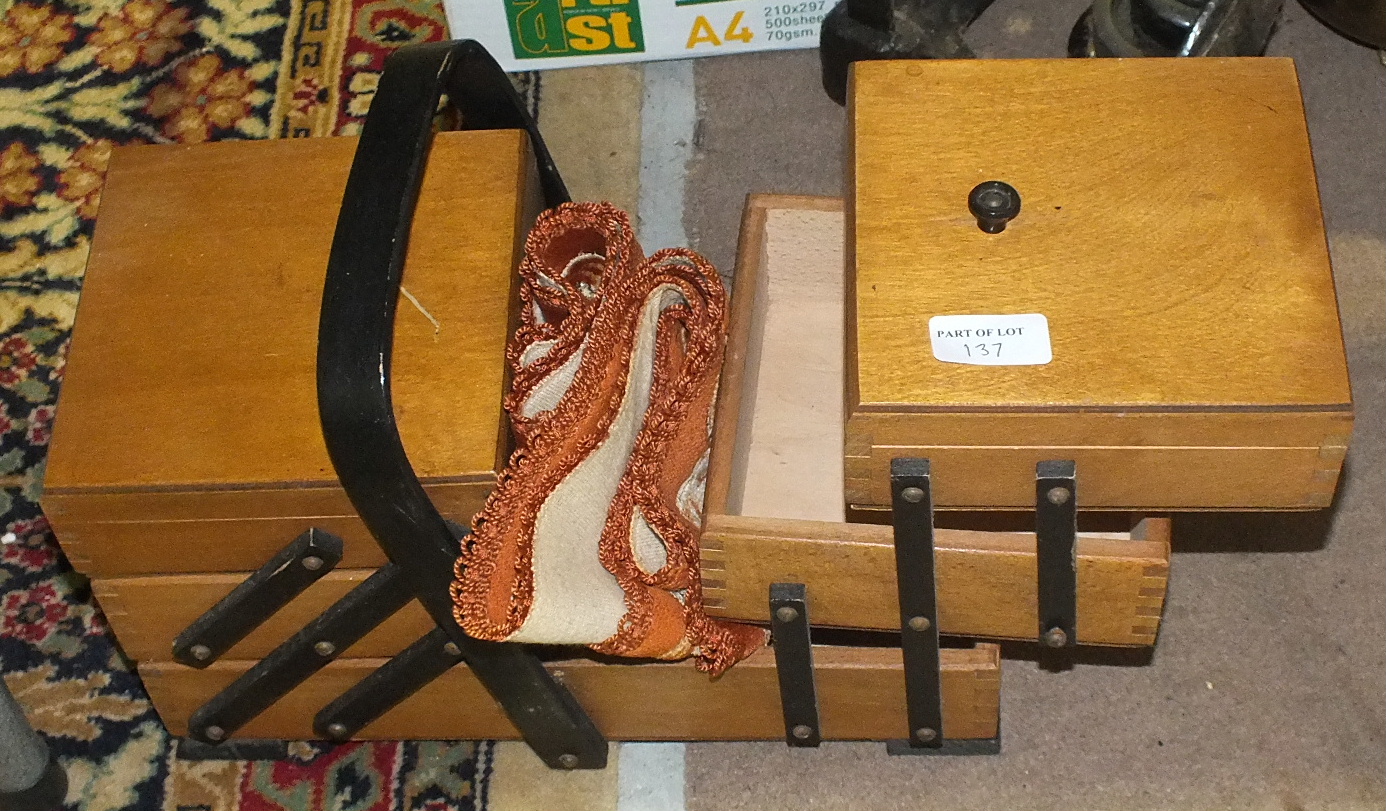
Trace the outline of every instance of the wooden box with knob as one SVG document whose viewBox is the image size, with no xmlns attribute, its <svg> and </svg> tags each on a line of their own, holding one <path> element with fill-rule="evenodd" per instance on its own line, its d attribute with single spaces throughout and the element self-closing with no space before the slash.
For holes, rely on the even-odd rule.
<svg viewBox="0 0 1386 811">
<path fill-rule="evenodd" d="M 850 96 L 845 487 L 849 504 L 868 509 L 889 505 L 888 466 L 891 456 L 927 456 L 936 470 L 938 506 L 952 510 L 1033 508 L 1035 464 L 1044 458 L 1076 461 L 1082 510 L 1202 510 L 1308 509 L 1329 506 L 1352 428 L 1351 394 L 1309 142 L 1295 68 L 1291 59 L 1202 59 L 889 61 L 854 64 Z"/>
</svg>

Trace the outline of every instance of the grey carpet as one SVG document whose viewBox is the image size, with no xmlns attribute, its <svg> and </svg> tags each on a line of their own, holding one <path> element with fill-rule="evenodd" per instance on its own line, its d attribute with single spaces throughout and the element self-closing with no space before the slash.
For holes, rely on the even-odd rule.
<svg viewBox="0 0 1386 811">
<path fill-rule="evenodd" d="M 687 800 L 690 811 L 748 809 L 1015 809 L 1365 809 L 1386 807 L 1386 439 L 1386 139 L 1386 71 L 1377 52 L 1340 40 L 1291 2 L 1270 51 L 1296 58 L 1303 85 L 1343 315 L 1357 409 L 1357 424 L 1346 472 L 1333 510 L 1313 514 L 1192 516 L 1178 518 L 1168 607 L 1158 647 L 1149 662 L 1082 664 L 1062 674 L 1039 670 L 1024 646 L 1009 648 L 1003 682 L 1004 753 L 998 758 L 888 758 L 879 744 L 829 744 L 816 751 L 792 750 L 778 744 L 696 744 L 688 748 Z M 695 246 L 723 268 L 732 267 L 741 201 L 750 192 L 841 194 L 844 115 L 819 88 L 816 51 L 699 60 L 696 66 L 700 119 L 687 188 L 685 226 Z M 979 54 L 998 57 L 1059 56 L 1083 1 L 1000 0 L 968 34 Z"/>
</svg>

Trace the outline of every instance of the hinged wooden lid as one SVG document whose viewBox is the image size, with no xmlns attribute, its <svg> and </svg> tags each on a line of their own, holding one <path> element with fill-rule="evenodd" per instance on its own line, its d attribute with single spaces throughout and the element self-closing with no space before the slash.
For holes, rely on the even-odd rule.
<svg viewBox="0 0 1386 811">
<path fill-rule="evenodd" d="M 46 476 L 48 494 L 335 487 L 336 480 L 322 440 L 316 407 L 315 352 L 322 284 L 339 206 L 357 140 L 336 138 L 117 149 L 111 162 L 73 337 Z M 512 316 L 513 273 L 527 207 L 525 190 L 530 167 L 525 136 L 519 131 L 440 133 L 434 142 L 412 231 L 403 286 L 417 302 L 399 301 L 394 351 L 393 396 L 401 432 L 415 469 L 425 483 L 492 481 L 504 456 L 501 401 L 505 379 L 504 350 Z"/>
<path fill-rule="evenodd" d="M 852 131 L 849 243 L 854 248 L 855 292 L 849 299 L 849 407 L 854 413 L 953 410 L 1349 411 L 1350 390 L 1307 132 L 1294 66 L 1289 59 L 1199 59 L 1004 60 L 861 62 L 854 66 L 850 116 Z M 1052 363 L 1024 366 L 977 366 L 940 362 L 931 352 L 927 323 L 935 314 L 1045 314 L 1052 341 Z M 1013 185 L 1023 198 L 1021 214 L 999 235 L 984 234 L 967 208 L 968 193 L 976 184 L 993 178 Z"/>
</svg>

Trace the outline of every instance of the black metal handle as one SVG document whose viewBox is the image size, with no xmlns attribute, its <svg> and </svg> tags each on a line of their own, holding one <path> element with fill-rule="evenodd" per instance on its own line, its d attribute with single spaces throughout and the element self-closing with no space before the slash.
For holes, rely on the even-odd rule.
<svg viewBox="0 0 1386 811">
<path fill-rule="evenodd" d="M 449 590 L 459 544 L 420 484 L 401 442 L 390 397 L 393 322 L 407 244 L 432 136 L 432 121 L 443 92 L 461 115 L 464 129 L 520 128 L 527 131 L 535 154 L 545 199 L 550 207 L 567 201 L 569 196 L 537 129 L 502 70 L 482 46 L 472 40 L 400 48 L 387 60 L 349 175 L 328 264 L 320 319 L 317 364 L 318 407 L 326 446 L 339 479 L 356 510 L 390 560 L 404 571 L 411 589 L 440 628 L 459 646 L 463 657 L 537 753 L 548 765 L 564 768 L 601 768 L 606 764 L 606 741 L 570 694 L 549 675 L 537 657 L 519 645 L 473 640 L 455 624 Z"/>
</svg>

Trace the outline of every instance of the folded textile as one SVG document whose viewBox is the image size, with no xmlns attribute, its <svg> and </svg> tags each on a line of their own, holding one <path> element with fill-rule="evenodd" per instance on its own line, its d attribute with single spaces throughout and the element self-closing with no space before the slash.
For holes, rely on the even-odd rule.
<svg viewBox="0 0 1386 811">
<path fill-rule="evenodd" d="M 452 592 L 458 624 L 475 638 L 549 644 L 579 644 L 615 656 L 666 659 L 697 657 L 698 668 L 717 674 L 766 643 L 763 629 L 713 620 L 702 611 L 698 542 L 707 467 L 710 424 L 725 341 L 726 293 L 714 268 L 693 251 L 669 248 L 645 259 L 624 212 L 604 203 L 566 204 L 542 215 L 528 237 L 521 266 L 521 324 L 507 349 L 514 380 L 505 401 L 517 445 L 488 502 L 476 518 L 458 563 Z"/>
</svg>

